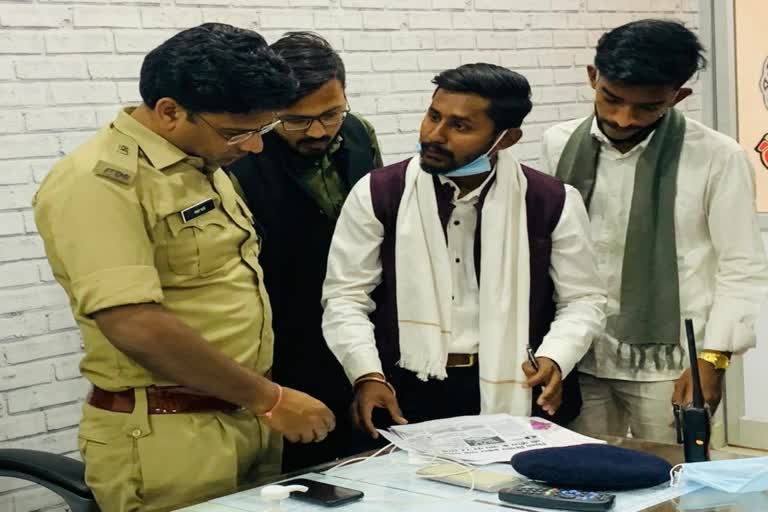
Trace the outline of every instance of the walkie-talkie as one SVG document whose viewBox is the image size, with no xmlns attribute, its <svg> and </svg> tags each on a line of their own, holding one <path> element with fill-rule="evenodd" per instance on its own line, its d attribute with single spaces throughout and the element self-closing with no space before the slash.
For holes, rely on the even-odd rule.
<svg viewBox="0 0 768 512">
<path fill-rule="evenodd" d="M 693 400 L 691 404 L 682 406 L 675 404 L 674 409 L 678 443 L 684 445 L 685 462 L 701 462 L 709 460 L 710 424 L 710 412 L 704 401 L 698 367 L 696 346 L 692 320 L 686 319 L 685 324 L 690 362 L 692 393 Z"/>
</svg>

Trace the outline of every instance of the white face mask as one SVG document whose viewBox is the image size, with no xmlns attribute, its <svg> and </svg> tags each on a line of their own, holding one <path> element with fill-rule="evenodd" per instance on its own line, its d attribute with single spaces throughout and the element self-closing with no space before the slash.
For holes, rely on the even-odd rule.
<svg viewBox="0 0 768 512">
<path fill-rule="evenodd" d="M 701 484 L 707 487 L 730 493 L 747 493 L 768 490 L 768 457 L 760 457 L 729 460 L 679 464 L 673 468 L 670 474 L 671 478 L 671 485 L 675 486 L 685 482 L 693 482 Z"/>
</svg>

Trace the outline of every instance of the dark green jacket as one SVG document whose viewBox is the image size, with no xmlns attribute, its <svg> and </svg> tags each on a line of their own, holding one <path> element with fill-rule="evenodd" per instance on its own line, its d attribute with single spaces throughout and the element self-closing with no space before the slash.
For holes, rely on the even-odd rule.
<svg viewBox="0 0 768 512">
<path fill-rule="evenodd" d="M 260 261 L 263 268 L 266 287 L 272 304 L 275 341 L 273 376 L 278 383 L 307 392 L 325 403 L 337 414 L 345 414 L 351 399 L 351 388 L 342 368 L 328 348 L 322 336 L 321 323 L 322 316 L 321 295 L 330 243 L 341 204 L 331 207 L 334 202 L 342 203 L 352 186 L 371 170 L 381 166 L 381 157 L 373 128 L 358 116 L 348 115 L 327 155 L 313 162 L 298 155 L 275 133 L 266 135 L 263 153 L 250 155 L 227 168 L 235 184 L 253 212 L 257 231 L 262 238 Z M 323 183 L 339 185 L 330 187 L 330 198 Z M 333 201 L 339 195 L 341 201 Z"/>
</svg>

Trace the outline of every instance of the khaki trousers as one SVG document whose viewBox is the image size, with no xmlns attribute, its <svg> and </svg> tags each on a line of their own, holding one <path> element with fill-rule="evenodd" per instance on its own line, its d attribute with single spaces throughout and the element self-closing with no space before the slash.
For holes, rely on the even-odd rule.
<svg viewBox="0 0 768 512">
<path fill-rule="evenodd" d="M 598 378 L 581 372 L 579 378 L 584 403 L 579 417 L 570 424 L 569 428 L 585 435 L 601 434 L 624 437 L 630 432 L 634 438 L 664 443 L 676 444 L 676 435 L 673 423 L 674 419 L 671 401 L 675 381 L 640 382 Z"/>
<path fill-rule="evenodd" d="M 84 405 L 79 434 L 79 447 L 86 467 L 85 478 L 103 512 L 150 512 L 172 510 L 191 503 L 234 492 L 243 480 L 280 473 L 282 438 L 269 430 L 259 419 L 247 412 L 148 415 L 145 389 L 136 389 L 136 406 L 132 413 L 116 413 Z"/>
</svg>

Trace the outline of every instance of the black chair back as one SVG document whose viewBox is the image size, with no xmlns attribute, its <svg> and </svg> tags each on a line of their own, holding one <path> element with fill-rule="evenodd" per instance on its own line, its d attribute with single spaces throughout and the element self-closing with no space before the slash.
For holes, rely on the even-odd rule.
<svg viewBox="0 0 768 512">
<path fill-rule="evenodd" d="M 91 491 L 85 483 L 83 462 L 61 455 L 32 450 L 16 449 L 0 449 L 0 476 L 10 477 L 34 482 L 51 490 L 63 498 L 72 512 L 101 512 Z"/>
</svg>

